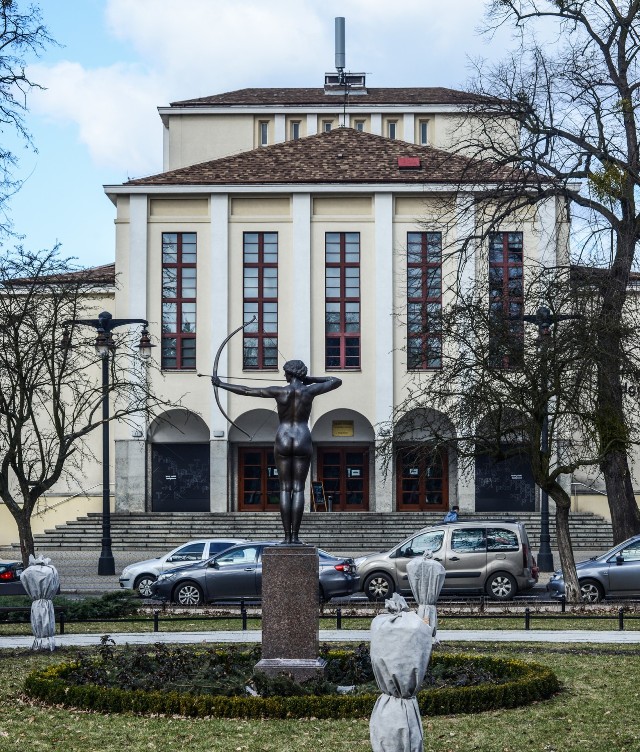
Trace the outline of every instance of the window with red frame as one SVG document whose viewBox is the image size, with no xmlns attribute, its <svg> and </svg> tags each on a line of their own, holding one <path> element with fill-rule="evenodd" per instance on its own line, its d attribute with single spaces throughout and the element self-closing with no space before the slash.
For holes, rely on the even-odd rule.
<svg viewBox="0 0 640 752">
<path fill-rule="evenodd" d="M 278 287 L 278 234 L 266 232 L 245 232 L 243 238 L 243 308 L 244 324 L 248 323 L 255 317 L 257 321 L 244 328 L 243 369 L 277 369 Z"/>
<path fill-rule="evenodd" d="M 442 367 L 442 344 L 441 325 L 442 303 L 442 236 L 440 232 L 410 232 L 407 236 L 407 366 L 409 370 L 420 370 L 438 368 Z"/>
<path fill-rule="evenodd" d="M 360 369 L 360 233 L 354 232 L 326 232 L 325 241 L 325 369 Z"/>
<path fill-rule="evenodd" d="M 489 234 L 489 289 L 491 322 L 490 341 L 490 362 L 493 367 L 502 368 L 519 367 L 522 362 L 524 347 L 523 304 L 523 232 L 497 232 Z"/>
<path fill-rule="evenodd" d="M 162 369 L 196 369 L 196 252 L 197 248 L 196 233 L 162 233 L 162 349 L 161 355 Z"/>
</svg>

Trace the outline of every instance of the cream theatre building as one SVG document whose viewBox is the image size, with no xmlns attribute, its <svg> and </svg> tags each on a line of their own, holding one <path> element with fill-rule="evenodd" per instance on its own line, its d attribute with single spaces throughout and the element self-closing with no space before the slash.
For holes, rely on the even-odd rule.
<svg viewBox="0 0 640 752">
<path fill-rule="evenodd" d="M 164 172 L 104 189 L 116 208 L 116 317 L 148 318 L 162 375 L 155 387 L 178 406 L 148 425 L 116 427 L 115 511 L 278 511 L 278 481 L 272 446 L 277 424 L 275 403 L 220 391 L 220 402 L 232 426 L 217 406 L 209 377 L 218 348 L 230 332 L 255 319 L 228 341 L 219 358 L 218 373 L 224 380 L 251 385 L 278 383 L 286 359 L 302 359 L 312 375 L 338 375 L 344 386 L 315 400 L 310 423 L 315 449 L 309 481 L 322 483 L 333 513 L 446 510 L 453 502 L 470 511 L 534 511 L 534 486 L 525 468 L 482 466 L 469 476 L 458 472 L 454 455 L 445 453 L 419 466 L 402 449 L 407 440 L 429 442 L 401 425 L 393 427 L 398 456 L 386 473 L 375 452 L 377 431 L 407 394 L 408 383 L 425 380 L 440 363 L 441 342 L 434 322 L 443 303 L 443 278 L 489 273 L 489 266 L 501 270 L 505 296 L 511 296 L 528 263 L 553 264 L 561 253 L 555 204 L 549 203 L 537 216 L 536 223 L 510 221 L 491 237 L 491 250 L 462 266 L 441 252 L 458 235 L 463 238 L 474 224 L 473 194 L 481 177 L 464 158 L 446 153 L 455 141 L 458 116 L 472 95 L 442 88 L 368 88 L 364 75 L 350 74 L 348 94 L 330 74 L 323 88 L 248 89 L 177 103 L 158 109 L 164 130 Z M 436 217 L 443 198 L 464 208 L 457 226 L 440 227 Z M 496 492 L 484 480 L 493 473 L 518 480 Z"/>
</svg>

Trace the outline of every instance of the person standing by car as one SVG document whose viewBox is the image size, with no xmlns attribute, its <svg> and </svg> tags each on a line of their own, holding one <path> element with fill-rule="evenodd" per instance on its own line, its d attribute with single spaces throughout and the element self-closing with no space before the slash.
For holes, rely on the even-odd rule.
<svg viewBox="0 0 640 752">
<path fill-rule="evenodd" d="M 457 522 L 459 514 L 459 506 L 455 505 L 451 509 L 444 517 L 442 521 L 446 523 L 451 522 Z"/>
</svg>

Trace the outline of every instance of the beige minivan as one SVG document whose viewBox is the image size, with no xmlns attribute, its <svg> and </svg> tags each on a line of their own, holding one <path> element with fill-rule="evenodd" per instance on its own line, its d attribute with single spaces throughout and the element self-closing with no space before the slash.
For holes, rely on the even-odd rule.
<svg viewBox="0 0 640 752">
<path fill-rule="evenodd" d="M 370 600 L 380 600 L 390 597 L 393 592 L 410 592 L 406 567 L 411 558 L 422 555 L 427 550 L 432 550 L 434 558 L 442 563 L 446 570 L 443 592 L 483 592 L 498 600 L 511 600 L 518 592 L 532 588 L 537 583 L 538 573 L 524 525 L 514 520 L 474 520 L 476 521 L 446 523 L 422 529 L 387 552 L 367 555 L 356 559 L 361 588 Z"/>
</svg>

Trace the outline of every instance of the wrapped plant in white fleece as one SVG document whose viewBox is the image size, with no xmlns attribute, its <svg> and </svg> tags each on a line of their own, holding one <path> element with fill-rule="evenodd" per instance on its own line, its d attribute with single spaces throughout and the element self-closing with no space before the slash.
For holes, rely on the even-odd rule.
<svg viewBox="0 0 640 752">
<path fill-rule="evenodd" d="M 59 589 L 59 577 L 57 571 L 48 558 L 29 556 L 29 565 L 20 576 L 21 582 L 27 593 L 33 600 L 31 611 L 31 624 L 35 639 L 32 646 L 33 650 L 47 649 L 55 650 L 55 617 L 52 599 Z"/>
</svg>

